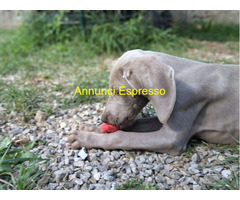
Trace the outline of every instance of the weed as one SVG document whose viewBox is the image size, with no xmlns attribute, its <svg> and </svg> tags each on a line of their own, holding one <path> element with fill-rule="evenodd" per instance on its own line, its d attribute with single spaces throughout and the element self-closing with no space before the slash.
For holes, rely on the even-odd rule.
<svg viewBox="0 0 240 200">
<path fill-rule="evenodd" d="M 197 152 L 195 149 L 197 146 L 206 144 L 204 141 L 196 139 L 197 138 L 192 138 L 190 142 L 188 142 L 186 150 L 182 154 L 183 157 L 191 158 L 193 155 L 193 154 Z"/>
<path fill-rule="evenodd" d="M 43 96 L 40 95 L 40 93 L 37 88 L 34 88 L 30 86 L 26 89 L 27 88 L 21 88 L 15 85 L 9 84 L 11 85 L 7 85 L 4 89 L 3 94 L 0 98 L 7 106 L 7 109 L 9 113 L 14 111 L 21 112 L 22 114 L 22 120 L 25 121 L 32 117 L 35 113 L 40 107 L 39 103 L 44 100 Z"/>
<path fill-rule="evenodd" d="M 25 41 L 29 41 L 33 46 L 44 46 L 44 45 L 53 43 L 66 41 L 71 39 L 73 32 L 73 31 L 77 30 L 77 27 L 63 27 L 60 23 L 65 22 L 68 20 L 65 16 L 65 14 L 70 11 L 66 11 L 60 10 L 55 14 L 50 16 L 47 11 L 37 12 L 39 11 L 31 11 L 28 16 L 27 16 L 23 22 L 23 26 L 21 28 L 21 35 L 26 37 L 28 36 Z"/>
<path fill-rule="evenodd" d="M 235 170 L 238 165 L 239 168 L 239 146 L 240 142 L 234 138 L 232 138 L 238 142 L 238 144 L 236 145 L 209 145 L 211 149 L 211 147 L 212 147 L 216 148 L 219 152 L 223 153 L 227 148 L 227 150 L 231 149 L 234 154 L 238 154 L 238 156 L 237 157 L 233 156 L 226 156 L 225 160 L 216 162 L 212 164 L 207 166 L 208 167 L 220 165 L 229 166 L 231 171 L 231 173 L 230 177 L 227 178 L 222 176 L 223 175 L 219 175 L 219 179 L 217 179 L 211 184 L 205 184 L 209 189 L 234 190 L 239 190 L 240 188 L 239 179 L 240 181 L 239 171 L 235 171 Z"/>
<path fill-rule="evenodd" d="M 10 138 L 5 136 L 0 142 L 0 189 L 28 190 L 32 189 L 36 186 L 37 182 L 37 178 L 42 174 L 42 170 L 40 165 L 37 164 L 42 160 L 42 164 L 46 162 L 46 160 L 40 158 L 40 156 L 36 155 L 29 151 L 34 145 L 38 142 L 42 143 L 42 141 L 38 141 L 36 140 L 28 143 L 21 148 L 14 148 Z"/>
<path fill-rule="evenodd" d="M 120 186 L 116 187 L 117 190 L 157 190 L 157 187 L 153 184 L 150 185 L 144 184 L 144 181 L 139 179 L 133 178 L 129 180 L 125 183 Z"/>
<path fill-rule="evenodd" d="M 111 23 L 107 23 L 96 25 L 94 25 L 89 35 L 88 42 L 92 47 L 95 52 L 100 53 L 105 52 L 109 54 L 113 52 L 121 52 L 126 51 L 132 49 L 139 49 L 137 48 L 145 49 L 149 49 L 153 43 L 157 43 L 163 46 L 166 46 L 170 44 L 177 43 L 176 37 L 172 34 L 170 29 L 164 30 L 156 28 L 150 25 L 146 25 L 142 24 L 142 17 L 137 17 L 139 18 L 134 18 L 128 21 L 123 23 L 117 22 L 113 24 Z"/>
<path fill-rule="evenodd" d="M 201 22 L 193 24 L 183 25 L 178 25 L 174 27 L 174 33 L 182 37 L 186 37 L 199 40 L 218 41 L 222 42 L 225 41 L 239 41 L 239 25 L 231 24 L 215 24 L 210 21 L 208 22 Z"/>
<path fill-rule="evenodd" d="M 235 170 L 231 167 L 230 166 L 231 172 L 231 176 L 228 178 L 226 178 L 222 176 L 220 176 L 218 180 L 217 178 L 214 182 L 215 183 L 210 184 L 206 183 L 205 184 L 209 189 L 213 189 L 228 190 L 240 190 L 239 177 L 240 179 L 239 174 L 239 172 L 233 171 Z"/>
<path fill-rule="evenodd" d="M 32 17 L 26 19 L 22 27 L 11 31 L 0 29 L 0 71 L 1 77 L 7 77 L 16 73 L 18 78 L 11 83 L 7 81 L 0 80 L 0 101 L 6 105 L 9 114 L 16 110 L 20 114 L 22 121 L 26 121 L 33 117 L 36 111 L 40 109 L 50 114 L 56 110 L 54 102 L 61 108 L 67 108 L 78 105 L 81 103 L 91 103 L 97 101 L 104 101 L 108 96 L 84 95 L 73 95 L 77 85 L 81 88 L 108 88 L 108 81 L 109 71 L 100 67 L 104 65 L 104 61 L 110 54 L 113 59 L 125 51 L 134 48 L 138 48 L 166 52 L 178 56 L 186 56 L 186 50 L 191 51 L 192 48 L 203 49 L 204 55 L 206 51 L 197 40 L 187 40 L 184 35 L 178 38 L 179 32 L 174 29 L 168 29 L 162 30 L 146 24 L 142 23 L 142 17 L 138 15 L 127 21 L 122 21 L 116 18 L 112 23 L 106 21 L 102 23 L 88 26 L 86 28 L 86 39 L 76 30 L 61 25 L 61 22 L 65 20 L 65 11 L 62 11 L 53 16 L 49 17 L 48 11 L 31 13 Z M 226 48 L 232 51 L 238 51 L 238 44 L 232 42 Z M 98 11 L 93 13 L 90 11 L 85 14 L 93 18 L 99 15 Z M 142 117 L 154 114 L 153 110 L 146 113 L 142 112 Z M 46 82 L 47 86 L 43 87 L 39 87 L 40 82 Z M 54 82 L 54 86 L 50 85 Z M 223 61 L 230 62 L 229 60 Z"/>
<path fill-rule="evenodd" d="M 48 103 L 55 98 L 55 96 L 51 96 L 47 98 L 46 92 L 43 88 L 39 87 L 35 87 L 31 85 L 27 85 L 23 86 L 23 85 L 18 86 L 14 84 L 5 84 L 3 81 L 3 85 L 2 90 L 0 87 L 0 92 L 2 92 L 2 95 L 0 97 L 0 101 L 5 105 L 6 111 L 9 115 L 9 119 L 11 118 L 13 113 L 16 112 L 20 116 L 23 123 L 28 121 L 34 117 L 37 111 L 37 110 L 41 110 L 47 114 L 48 115 L 52 114 L 55 110 L 55 109 L 52 104 Z"/>
</svg>

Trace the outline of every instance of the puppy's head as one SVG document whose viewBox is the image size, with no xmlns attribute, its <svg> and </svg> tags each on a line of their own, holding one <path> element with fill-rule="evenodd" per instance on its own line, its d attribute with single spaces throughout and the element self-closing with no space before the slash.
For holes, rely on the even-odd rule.
<svg viewBox="0 0 240 200">
<path fill-rule="evenodd" d="M 106 108 L 102 116 L 102 122 L 111 124 L 116 125 L 122 127 L 130 126 L 133 122 L 136 116 L 148 102 L 150 100 L 152 103 L 158 116 L 160 122 L 165 123 L 168 119 L 173 109 L 175 103 L 176 97 L 176 92 L 174 76 L 174 71 L 171 67 L 157 61 L 154 56 L 144 55 L 136 55 L 136 54 L 132 57 L 125 54 L 121 57 L 120 57 L 111 70 L 109 87 L 116 93 L 110 96 L 107 103 Z M 145 95 L 141 94 L 135 95 L 130 94 L 126 91 L 130 90 L 132 91 L 134 89 L 139 91 L 145 89 L 150 90 L 159 89 L 163 87 L 166 91 L 166 94 L 164 96 L 158 95 Z"/>
<path fill-rule="evenodd" d="M 149 100 L 145 97 L 141 95 L 134 95 L 126 92 L 128 91 L 132 91 L 133 88 L 132 88 L 126 80 L 123 75 L 123 68 L 121 67 L 114 66 L 114 67 L 111 72 L 110 79 L 109 88 L 113 90 L 112 91 L 114 94 L 109 97 L 105 110 L 102 116 L 102 122 L 112 124 L 117 126 L 124 127 L 130 126 L 133 122 L 136 116 L 148 102 Z"/>
</svg>

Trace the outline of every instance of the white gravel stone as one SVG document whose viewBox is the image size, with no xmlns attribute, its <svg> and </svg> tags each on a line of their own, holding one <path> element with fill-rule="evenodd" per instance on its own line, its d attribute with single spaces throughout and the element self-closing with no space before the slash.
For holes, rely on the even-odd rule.
<svg viewBox="0 0 240 200">
<path fill-rule="evenodd" d="M 189 168 L 189 172 L 193 174 L 196 174 L 200 172 L 197 168 L 198 168 L 198 165 L 196 164 L 192 164 Z"/>
<path fill-rule="evenodd" d="M 193 185 L 193 190 L 201 190 L 201 186 L 199 185 Z"/>
<path fill-rule="evenodd" d="M 144 156 L 140 156 L 139 159 L 140 162 L 143 163 L 145 162 L 145 160 Z"/>
<path fill-rule="evenodd" d="M 199 163 L 199 157 L 197 153 L 193 154 L 192 158 L 191 158 L 193 162 L 197 163 L 198 161 Z"/>
<path fill-rule="evenodd" d="M 225 158 L 221 155 L 217 157 L 219 158 L 218 159 L 221 161 L 225 160 Z"/>
<path fill-rule="evenodd" d="M 170 157 L 168 157 L 165 159 L 165 163 L 168 164 L 173 163 L 175 161 Z"/>
<path fill-rule="evenodd" d="M 218 159 L 214 156 L 209 158 L 208 157 L 208 162 L 211 163 L 217 160 Z"/>
<path fill-rule="evenodd" d="M 64 128 L 68 125 L 64 122 L 60 123 L 60 128 Z"/>
<path fill-rule="evenodd" d="M 230 178 L 232 173 L 231 172 L 230 170 L 223 170 L 221 173 L 223 177 L 228 178 Z"/>
<path fill-rule="evenodd" d="M 95 174 L 94 175 L 93 177 L 98 181 L 99 180 L 101 175 L 100 174 L 99 172 Z"/>
<path fill-rule="evenodd" d="M 82 160 L 85 160 L 87 158 L 88 154 L 87 155 L 85 147 L 83 147 L 78 154 L 79 158 L 80 156 Z"/>
<path fill-rule="evenodd" d="M 80 179 L 75 179 L 74 181 L 76 184 L 81 186 L 81 184 L 82 186 L 84 182 Z"/>
<path fill-rule="evenodd" d="M 214 171 L 218 172 L 219 174 L 222 170 L 224 168 L 221 166 L 216 166 L 215 168 L 214 166 Z"/>
</svg>

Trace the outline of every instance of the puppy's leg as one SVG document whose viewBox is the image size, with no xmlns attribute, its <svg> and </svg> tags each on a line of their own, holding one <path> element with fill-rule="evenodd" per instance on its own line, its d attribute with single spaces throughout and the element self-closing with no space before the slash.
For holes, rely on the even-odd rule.
<svg viewBox="0 0 240 200">
<path fill-rule="evenodd" d="M 178 134 L 168 129 L 169 128 L 162 127 L 159 131 L 151 132 L 129 132 L 119 131 L 109 134 L 100 134 L 92 132 L 85 132 L 83 131 L 75 132 L 68 138 L 69 146 L 74 149 L 77 149 L 82 147 L 91 148 L 114 149 L 132 150 L 137 149 L 160 152 L 175 155 L 181 154 L 185 147 L 181 144 L 184 144 L 182 136 L 184 134 Z"/>
<path fill-rule="evenodd" d="M 152 117 L 150 118 L 140 118 L 136 119 L 134 123 L 130 126 L 128 127 L 124 127 L 123 130 L 129 132 L 151 132 L 159 130 L 162 126 L 162 125 L 159 120 L 158 117 Z"/>
</svg>

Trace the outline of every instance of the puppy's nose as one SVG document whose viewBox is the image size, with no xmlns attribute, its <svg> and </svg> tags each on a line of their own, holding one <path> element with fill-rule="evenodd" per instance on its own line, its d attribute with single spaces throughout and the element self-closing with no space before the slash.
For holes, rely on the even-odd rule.
<svg viewBox="0 0 240 200">
<path fill-rule="evenodd" d="M 107 123 L 107 115 L 105 114 L 104 113 L 101 117 L 101 121 L 104 123 Z"/>
</svg>

